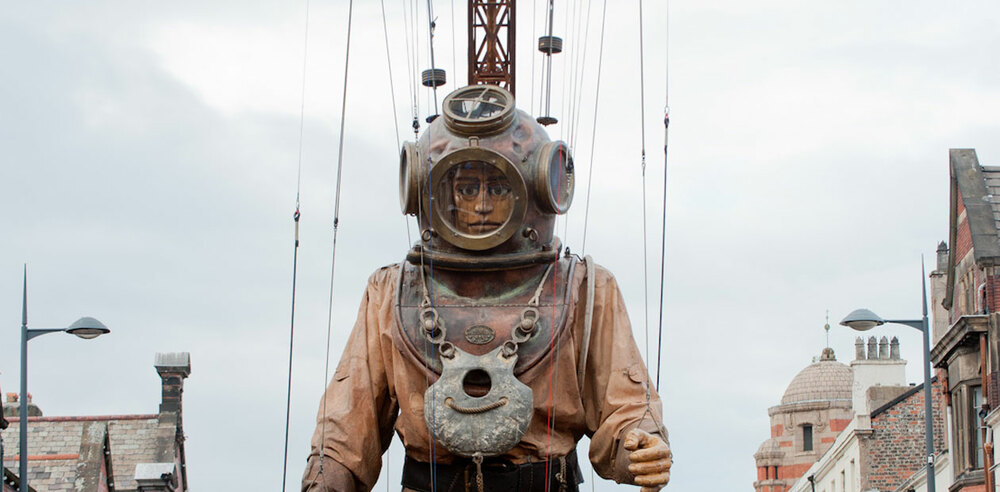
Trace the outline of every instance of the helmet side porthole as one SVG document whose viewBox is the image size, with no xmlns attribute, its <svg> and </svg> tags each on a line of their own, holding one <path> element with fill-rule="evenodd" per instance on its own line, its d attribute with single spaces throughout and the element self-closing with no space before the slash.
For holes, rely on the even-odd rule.
<svg viewBox="0 0 1000 492">
<path fill-rule="evenodd" d="M 538 161 L 536 166 L 535 193 L 539 207 L 544 213 L 563 214 L 567 212 L 572 202 L 575 183 L 575 176 L 573 159 L 566 145 L 561 141 L 546 143 L 538 153 Z"/>
<path fill-rule="evenodd" d="M 411 142 L 405 142 L 401 151 L 400 159 L 399 182 L 400 204 L 403 214 L 408 215 L 417 215 L 419 208 L 419 184 L 421 164 L 418 150 L 416 145 Z"/>
</svg>

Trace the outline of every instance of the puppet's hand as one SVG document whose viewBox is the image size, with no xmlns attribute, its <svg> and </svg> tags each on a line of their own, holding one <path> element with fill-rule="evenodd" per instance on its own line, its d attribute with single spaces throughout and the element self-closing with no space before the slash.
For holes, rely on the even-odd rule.
<svg viewBox="0 0 1000 492">
<path fill-rule="evenodd" d="M 634 484 L 642 486 L 641 492 L 656 492 L 668 483 L 670 475 L 670 470 L 672 463 L 672 453 L 667 443 L 657 436 L 640 429 L 632 429 L 626 434 L 623 445 L 626 450 L 632 451 L 629 456 L 630 463 L 627 469 L 635 476 Z"/>
</svg>

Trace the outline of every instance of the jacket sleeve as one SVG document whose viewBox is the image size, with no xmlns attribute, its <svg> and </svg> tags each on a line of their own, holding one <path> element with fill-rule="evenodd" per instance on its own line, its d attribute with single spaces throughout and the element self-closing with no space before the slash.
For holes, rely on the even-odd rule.
<svg viewBox="0 0 1000 492">
<path fill-rule="evenodd" d="M 590 348 L 586 368 L 582 398 L 591 441 L 589 455 L 595 470 L 601 477 L 631 484 L 633 477 L 627 470 L 628 458 L 621 444 L 627 431 L 636 427 L 658 435 L 666 442 L 667 436 L 662 424 L 662 408 L 659 396 L 655 390 L 635 341 L 623 299 L 614 277 L 605 269 L 598 267 L 596 271 L 593 319 Z M 578 311 L 578 319 L 583 320 L 583 311 Z M 587 304 L 583 295 L 580 304 Z"/>
<path fill-rule="evenodd" d="M 382 462 L 381 457 L 390 444 L 398 407 L 395 396 L 391 391 L 388 376 L 391 372 L 391 344 L 387 334 L 391 330 L 394 281 L 393 268 L 384 268 L 371 276 L 360 307 L 357 319 L 337 368 L 321 400 L 308 463 L 302 486 L 303 491 L 335 490 L 340 491 L 370 491 L 378 479 Z"/>
</svg>

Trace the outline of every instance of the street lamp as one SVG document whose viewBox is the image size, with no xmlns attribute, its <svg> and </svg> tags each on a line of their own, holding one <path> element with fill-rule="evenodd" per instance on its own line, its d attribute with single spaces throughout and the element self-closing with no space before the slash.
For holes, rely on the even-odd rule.
<svg viewBox="0 0 1000 492">
<path fill-rule="evenodd" d="M 882 318 L 868 309 L 855 309 L 839 323 L 858 331 L 866 331 L 874 327 L 889 323 L 905 325 L 920 330 L 923 334 L 923 355 L 925 414 L 925 428 L 927 475 L 927 491 L 932 492 L 936 490 L 935 484 L 933 434 L 932 399 L 930 368 L 930 326 L 928 322 L 928 313 L 926 287 L 924 280 L 925 271 L 922 263 L 921 273 L 923 312 L 922 320 L 887 320 Z"/>
<path fill-rule="evenodd" d="M 66 332 L 84 339 L 92 339 L 111 331 L 102 322 L 90 317 L 81 318 L 65 328 L 29 329 L 27 325 L 27 304 L 26 271 L 25 266 L 23 294 L 20 358 L 21 369 L 20 378 L 19 429 L 19 490 L 23 492 L 31 490 L 28 486 L 27 461 L 28 451 L 27 440 L 27 413 L 28 409 L 27 400 L 27 342 L 35 337 L 49 333 L 58 332 Z"/>
</svg>

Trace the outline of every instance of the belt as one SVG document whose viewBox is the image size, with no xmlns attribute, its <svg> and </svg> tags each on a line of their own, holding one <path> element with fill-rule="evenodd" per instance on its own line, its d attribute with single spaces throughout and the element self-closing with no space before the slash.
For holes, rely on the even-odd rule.
<svg viewBox="0 0 1000 492">
<path fill-rule="evenodd" d="M 583 481 L 575 450 L 565 456 L 552 458 L 548 461 L 515 464 L 505 459 L 495 458 L 485 458 L 482 463 L 483 492 L 578 492 L 578 484 Z M 420 492 L 455 492 L 478 491 L 477 478 L 477 468 L 474 462 L 468 459 L 458 460 L 451 464 L 438 464 L 434 465 L 416 460 L 407 455 L 403 467 L 401 483 L 403 487 Z M 432 469 L 434 474 L 435 483 L 432 489 Z M 546 472 L 548 472 L 548 487 L 546 487 Z"/>
</svg>

